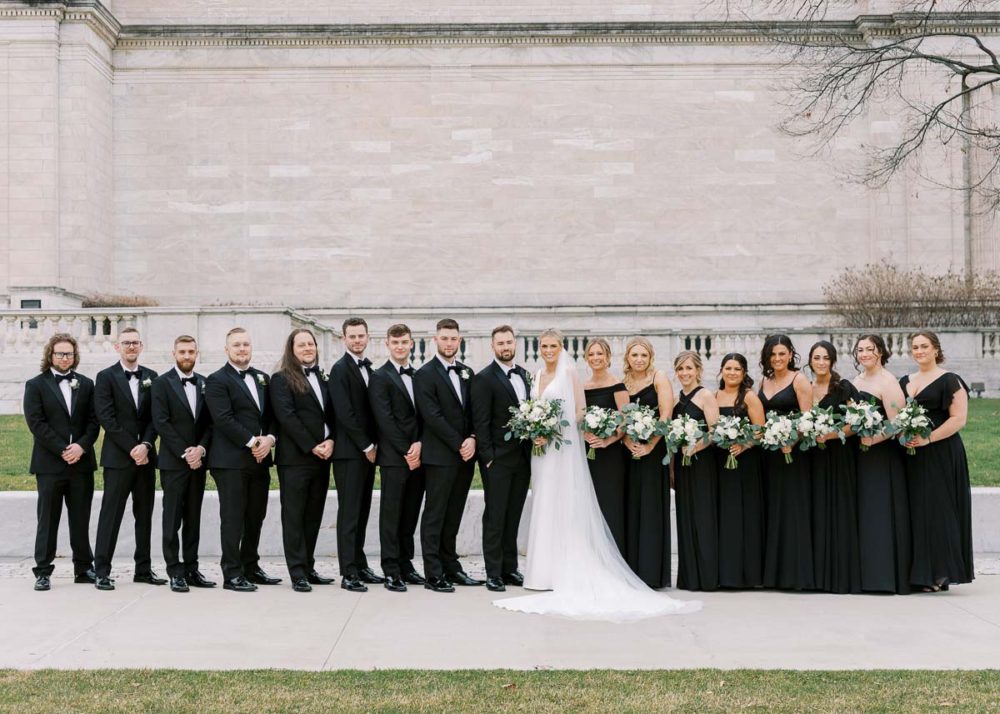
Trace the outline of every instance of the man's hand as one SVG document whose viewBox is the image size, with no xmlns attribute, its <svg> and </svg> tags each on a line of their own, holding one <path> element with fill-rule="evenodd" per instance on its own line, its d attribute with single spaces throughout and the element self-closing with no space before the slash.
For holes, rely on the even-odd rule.
<svg viewBox="0 0 1000 714">
<path fill-rule="evenodd" d="M 197 470 L 201 468 L 203 459 L 206 453 L 203 447 L 199 446 L 188 446 L 183 453 L 183 457 L 189 468 L 193 470 Z"/>
<path fill-rule="evenodd" d="M 474 437 L 468 437 L 463 441 L 459 451 L 460 455 L 464 461 L 468 461 L 474 457 L 476 443 Z"/>
<path fill-rule="evenodd" d="M 144 465 L 148 463 L 148 447 L 144 444 L 139 444 L 131 450 L 129 455 L 132 458 L 136 465 Z"/>
<path fill-rule="evenodd" d="M 61 456 L 66 463 L 71 465 L 76 463 L 81 459 L 85 452 L 81 445 L 74 443 L 67 446 L 62 453 Z"/>
<path fill-rule="evenodd" d="M 365 451 L 365 455 L 368 461 L 373 464 L 375 463 L 377 454 L 377 447 L 373 447 L 373 448 L 366 452 Z"/>
<path fill-rule="evenodd" d="M 270 452 L 272 442 L 267 436 L 257 438 L 251 448 L 253 456 L 259 464 L 267 457 Z"/>
<path fill-rule="evenodd" d="M 332 454 L 334 446 L 334 442 L 329 438 L 312 448 L 312 453 L 321 459 L 325 460 L 329 459 Z"/>
</svg>

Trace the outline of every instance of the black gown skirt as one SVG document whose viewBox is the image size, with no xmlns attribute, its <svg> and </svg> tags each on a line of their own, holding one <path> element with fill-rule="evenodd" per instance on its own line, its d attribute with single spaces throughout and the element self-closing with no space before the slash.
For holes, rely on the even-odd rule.
<svg viewBox="0 0 1000 714">
<path fill-rule="evenodd" d="M 824 449 L 814 448 L 810 450 L 813 498 L 812 526 L 813 530 L 813 554 L 816 588 L 821 591 L 835 593 L 857 593 L 861 591 L 860 554 L 858 535 L 856 449 L 853 439 L 845 443 L 838 440 L 827 441 Z M 840 406 L 857 397 L 857 390 L 848 382 L 841 382 L 835 392 L 827 395 L 820 401 L 819 406 L 840 412 Z"/>
<path fill-rule="evenodd" d="M 957 434 L 916 449 L 915 455 L 903 455 L 908 479 L 913 543 L 913 555 L 909 583 L 919 587 L 930 587 L 942 581 L 953 584 L 971 582 L 974 578 L 971 519 L 971 491 L 967 457 L 961 437 Z M 927 411 L 935 429 L 946 420 L 954 394 L 961 389 L 968 390 L 964 382 L 954 373 L 944 373 L 921 391 L 915 398 Z M 908 377 L 900 380 L 905 394 Z"/>
<path fill-rule="evenodd" d="M 670 491 L 668 466 L 662 463 L 667 451 L 662 438 L 650 453 L 641 459 L 634 459 L 629 453 L 627 461 L 628 467 L 626 527 L 626 560 L 635 573 L 651 588 L 668 587 L 671 583 Z M 652 384 L 630 397 L 631 401 L 647 405 L 656 411 L 658 407 L 656 391 Z"/>
<path fill-rule="evenodd" d="M 764 516 L 761 471 L 761 450 L 755 447 L 745 451 L 738 457 L 736 470 L 728 470 L 724 468 L 728 452 L 714 447 L 717 452 L 716 463 L 718 478 L 719 534 L 718 539 L 719 587 L 740 589 L 760 587 L 763 583 Z M 734 414 L 734 407 L 720 407 L 720 414 L 730 416 Z"/>
<path fill-rule="evenodd" d="M 719 568 L 718 473 L 715 458 L 717 449 L 708 448 L 692 456 L 690 465 L 682 466 L 682 453 L 675 454 L 673 461 L 676 508 L 678 561 L 677 589 L 713 591 L 719 588 Z M 685 414 L 701 422 L 705 421 L 704 412 L 691 400 L 702 387 L 698 387 L 689 394 L 681 393 L 673 411 L 673 418 Z"/>
<path fill-rule="evenodd" d="M 912 558 L 912 549 L 907 481 L 902 449 L 893 439 L 871 446 L 867 451 L 858 450 L 856 457 L 860 561 L 862 591 L 905 594 L 910 592 L 909 575 Z M 873 398 L 868 392 L 860 392 L 860 398 L 865 400 Z M 885 409 L 879 404 L 880 412 Z"/>
<path fill-rule="evenodd" d="M 605 448 L 595 449 L 595 459 L 588 462 L 596 496 L 604 518 L 621 553 L 625 558 L 626 552 L 626 487 L 628 464 L 626 460 L 632 456 L 619 440 Z M 612 386 L 585 390 L 586 406 L 596 406 L 614 410 L 618 408 L 614 398 L 616 392 L 627 391 L 624 385 L 620 383 Z"/>
<path fill-rule="evenodd" d="M 763 582 L 765 587 L 793 590 L 816 590 L 812 540 L 812 485 L 809 454 L 795 450 L 791 464 L 786 463 L 785 454 L 780 451 L 766 451 L 763 458 L 766 483 L 766 533 Z M 767 414 L 774 412 L 787 415 L 798 411 L 798 404 L 792 383 L 767 400 L 762 391 L 758 393 Z"/>
</svg>

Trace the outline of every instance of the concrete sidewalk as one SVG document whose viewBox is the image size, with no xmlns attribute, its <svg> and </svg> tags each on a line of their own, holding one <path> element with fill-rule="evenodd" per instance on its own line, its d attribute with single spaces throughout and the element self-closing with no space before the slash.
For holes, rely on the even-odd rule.
<svg viewBox="0 0 1000 714">
<path fill-rule="evenodd" d="M 905 668 L 1000 668 L 1000 558 L 978 555 L 976 581 L 947 593 L 907 596 L 849 596 L 771 592 L 674 593 L 677 598 L 702 600 L 705 608 L 697 614 L 657 618 L 629 624 L 582 622 L 508 612 L 491 606 L 493 598 L 522 594 L 516 587 L 498 595 L 481 588 L 460 589 L 454 594 L 436 594 L 418 587 L 399 595 L 376 586 L 364 594 L 347 593 L 338 586 L 316 587 L 310 594 L 293 593 L 280 560 L 264 564 L 271 574 L 285 576 L 283 584 L 243 595 L 218 589 L 180 594 L 131 582 L 131 562 L 115 562 L 118 590 L 108 593 L 71 582 L 71 563 L 60 558 L 51 592 L 34 593 L 29 560 L 0 560 L 0 620 L 3 624 L 0 667 L 35 668 L 343 669 L 590 668 L 784 668 L 807 669 Z M 467 559 L 468 572 L 482 574 L 482 562 Z M 332 576 L 336 563 L 324 560 L 317 569 Z M 218 566 L 205 564 L 203 572 L 218 578 Z"/>
</svg>

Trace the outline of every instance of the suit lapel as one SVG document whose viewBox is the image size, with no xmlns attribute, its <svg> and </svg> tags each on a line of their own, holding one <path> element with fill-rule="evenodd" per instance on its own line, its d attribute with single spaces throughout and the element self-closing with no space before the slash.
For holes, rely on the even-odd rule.
<svg viewBox="0 0 1000 714">
<path fill-rule="evenodd" d="M 167 375 L 167 379 L 172 389 L 177 396 L 181 404 L 190 412 L 190 404 L 187 399 L 184 387 L 181 383 L 176 370 L 172 369 Z"/>
<path fill-rule="evenodd" d="M 196 386 L 196 400 L 195 421 L 199 418 L 204 405 L 204 394 L 205 382 L 203 377 L 199 375 L 196 375 L 197 379 Z"/>
<path fill-rule="evenodd" d="M 70 406 L 69 411 L 71 418 L 75 412 L 80 386 L 76 389 L 70 388 Z M 65 405 L 65 401 L 62 397 L 62 395 L 60 392 L 60 399 Z M 56 391 L 59 391 L 58 386 Z"/>
<path fill-rule="evenodd" d="M 456 391 L 453 384 L 450 379 L 450 375 L 443 363 L 437 356 L 432 358 L 437 372 L 444 381 L 447 386 L 447 390 L 456 400 L 461 407 L 462 404 L 462 400 Z"/>
<path fill-rule="evenodd" d="M 112 366 L 112 377 L 115 383 L 126 399 L 127 402 L 131 407 L 136 417 L 138 417 L 138 411 L 136 402 L 133 398 L 127 379 L 120 364 Z"/>
<path fill-rule="evenodd" d="M 243 392 L 251 401 L 251 403 L 256 403 L 245 382 L 245 379 L 241 377 L 236 369 L 231 365 L 227 363 L 227 368 L 232 380 L 236 382 Z"/>
<path fill-rule="evenodd" d="M 259 410 L 262 415 L 266 407 L 265 406 L 266 391 L 262 386 L 258 375 L 262 373 L 255 370 L 251 373 L 253 378 L 254 384 L 258 399 Z M 311 392 L 311 385 L 310 390 Z"/>
<path fill-rule="evenodd" d="M 53 392 L 58 402 L 70 417 L 72 414 L 72 409 L 67 406 L 64 397 L 60 388 L 51 372 L 47 372 L 43 379 Z M 74 390 L 71 390 L 71 404 L 74 400 Z"/>
<path fill-rule="evenodd" d="M 361 373 L 361 368 L 357 363 L 357 361 L 351 353 L 347 353 L 341 358 L 347 362 L 347 368 L 349 372 L 362 388 L 367 388 L 363 377 Z"/>
<path fill-rule="evenodd" d="M 517 406 L 518 402 L 516 391 L 510 381 L 503 369 L 494 361 L 491 366 L 492 371 L 495 378 L 500 384 L 511 400 L 511 404 Z"/>
<path fill-rule="evenodd" d="M 390 361 L 387 365 L 387 368 L 390 374 L 390 378 L 406 398 L 408 403 L 413 404 L 413 402 L 399 372 L 394 363 Z"/>
</svg>

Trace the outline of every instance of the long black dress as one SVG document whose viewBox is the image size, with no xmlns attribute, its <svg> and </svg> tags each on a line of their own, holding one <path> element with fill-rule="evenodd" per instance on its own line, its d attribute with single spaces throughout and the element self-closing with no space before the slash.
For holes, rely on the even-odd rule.
<svg viewBox="0 0 1000 714">
<path fill-rule="evenodd" d="M 763 582 L 764 514 L 761 467 L 761 449 L 755 447 L 743 452 L 737 459 L 737 469 L 729 470 L 724 468 L 728 452 L 717 448 L 719 510 L 719 586 L 726 588 L 749 588 L 760 587 Z M 733 407 L 720 407 L 720 416 L 747 416 L 745 406 L 739 412 Z"/>
<path fill-rule="evenodd" d="M 905 594 L 910 592 L 909 578 L 912 548 L 906 475 L 902 450 L 895 440 L 889 439 L 857 453 L 857 465 L 859 544 L 861 556 L 861 591 Z M 865 401 L 875 398 L 880 412 L 885 416 L 884 405 L 870 393 L 860 391 L 858 398 Z"/>
<path fill-rule="evenodd" d="M 678 566 L 677 587 L 681 589 L 713 591 L 719 587 L 718 498 L 718 479 L 714 449 L 706 449 L 692 456 L 690 465 L 682 466 L 683 455 L 678 452 L 673 458 L 678 544 Z M 681 393 L 672 413 L 673 419 L 685 414 L 700 422 L 705 422 L 705 413 L 692 400 L 695 394 L 704 387 L 698 386 L 689 394 Z"/>
<path fill-rule="evenodd" d="M 604 448 L 595 449 L 596 458 L 588 462 L 597 499 L 606 522 L 623 556 L 626 554 L 626 528 L 625 524 L 626 498 L 627 459 L 631 456 L 621 441 L 618 441 Z M 627 391 L 623 383 L 618 383 L 614 385 L 585 390 L 585 400 L 588 407 L 596 406 L 617 411 L 618 407 L 614 397 L 615 393 Z"/>
<path fill-rule="evenodd" d="M 662 438 L 649 454 L 637 460 L 628 455 L 628 468 L 626 528 L 626 560 L 635 573 L 651 588 L 669 587 L 671 579 L 670 487 L 668 467 L 662 463 L 667 451 Z M 651 384 L 630 397 L 630 401 L 648 406 L 658 413 L 658 401 L 655 387 Z"/>
<path fill-rule="evenodd" d="M 812 491 L 808 455 L 795 451 L 792 464 L 786 463 L 784 454 L 780 451 L 766 451 L 764 457 L 766 485 L 766 537 L 764 567 L 764 586 L 783 589 L 815 590 L 815 582 L 812 543 Z M 761 390 L 759 395 L 766 413 L 790 414 L 800 411 L 793 385 L 794 381 L 768 399 Z"/>
<path fill-rule="evenodd" d="M 947 438 L 916 449 L 916 455 L 904 456 L 908 478 L 913 544 L 913 556 L 910 581 L 914 586 L 929 587 L 943 580 L 949 583 L 968 583 L 974 579 L 971 520 L 971 488 L 966 454 L 961 436 L 957 433 Z M 926 409 L 935 429 L 947 420 L 951 403 L 956 392 L 968 388 L 959 376 L 946 372 L 922 389 L 914 399 Z M 905 376 L 899 381 L 905 394 L 909 376 Z"/>
<path fill-rule="evenodd" d="M 813 495 L 813 551 L 816 586 L 821 591 L 836 593 L 858 593 L 861 589 L 860 554 L 858 538 L 856 448 L 854 442 L 843 443 L 838 439 L 827 441 L 824 449 L 814 448 L 810 451 Z M 850 382 L 840 381 L 836 388 L 823 397 L 818 406 L 822 408 L 833 408 L 838 414 L 842 405 L 857 398 L 858 391 Z"/>
</svg>

